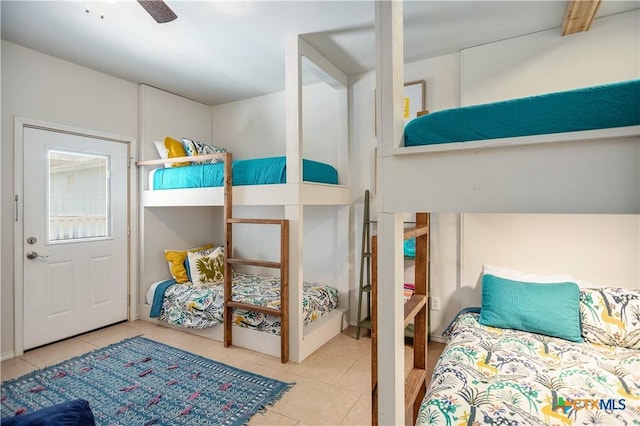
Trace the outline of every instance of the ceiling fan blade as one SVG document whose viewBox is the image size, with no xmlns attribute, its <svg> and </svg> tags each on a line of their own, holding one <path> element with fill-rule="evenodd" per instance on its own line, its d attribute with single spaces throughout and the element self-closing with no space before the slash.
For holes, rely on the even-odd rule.
<svg viewBox="0 0 640 426">
<path fill-rule="evenodd" d="M 160 0 L 138 0 L 138 2 L 151 16 L 157 23 L 164 23 L 172 21 L 176 19 L 177 15 L 168 7 L 164 1 Z"/>
</svg>

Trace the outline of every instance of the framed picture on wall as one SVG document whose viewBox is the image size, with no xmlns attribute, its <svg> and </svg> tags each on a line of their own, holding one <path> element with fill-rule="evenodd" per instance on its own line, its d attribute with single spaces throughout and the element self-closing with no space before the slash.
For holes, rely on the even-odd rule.
<svg viewBox="0 0 640 426">
<path fill-rule="evenodd" d="M 403 113 L 405 125 L 411 120 L 417 117 L 419 112 L 424 111 L 426 107 L 426 87 L 425 80 L 418 80 L 418 81 L 405 82 L 404 86 L 403 109 Z"/>
</svg>

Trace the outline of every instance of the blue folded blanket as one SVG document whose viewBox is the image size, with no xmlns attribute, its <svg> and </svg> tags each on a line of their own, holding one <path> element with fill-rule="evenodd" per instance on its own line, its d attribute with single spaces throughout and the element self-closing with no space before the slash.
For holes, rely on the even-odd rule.
<svg viewBox="0 0 640 426">
<path fill-rule="evenodd" d="M 151 309 L 150 314 L 150 318 L 155 318 L 160 316 L 162 312 L 162 307 L 165 293 L 168 287 L 176 283 L 175 279 L 171 279 L 162 282 L 158 284 L 155 290 Z"/>
</svg>

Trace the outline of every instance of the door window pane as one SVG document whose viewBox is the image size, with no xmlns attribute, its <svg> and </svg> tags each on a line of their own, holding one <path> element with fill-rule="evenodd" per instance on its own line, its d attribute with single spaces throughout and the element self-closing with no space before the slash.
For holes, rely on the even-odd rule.
<svg viewBox="0 0 640 426">
<path fill-rule="evenodd" d="M 109 157 L 104 155 L 83 154 L 59 150 L 48 150 L 48 234 L 50 242 L 58 242 L 91 238 L 104 238 L 110 236 L 109 179 Z"/>
</svg>

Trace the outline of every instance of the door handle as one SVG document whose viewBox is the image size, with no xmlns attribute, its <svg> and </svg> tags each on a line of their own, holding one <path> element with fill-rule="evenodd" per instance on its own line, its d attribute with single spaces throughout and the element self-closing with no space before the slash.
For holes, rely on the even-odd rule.
<svg viewBox="0 0 640 426">
<path fill-rule="evenodd" d="M 36 259 L 37 258 L 47 258 L 50 256 L 46 255 L 40 255 L 36 252 L 35 251 L 31 251 L 27 253 L 26 254 L 27 259 L 32 260 Z"/>
</svg>

